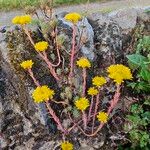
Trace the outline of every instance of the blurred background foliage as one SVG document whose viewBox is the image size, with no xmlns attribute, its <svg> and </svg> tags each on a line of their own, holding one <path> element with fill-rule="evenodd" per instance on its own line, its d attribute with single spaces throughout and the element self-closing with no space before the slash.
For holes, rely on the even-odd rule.
<svg viewBox="0 0 150 150">
<path fill-rule="evenodd" d="M 17 9 L 21 9 L 28 6 L 32 6 L 39 7 L 42 3 L 46 3 L 52 1 L 52 0 L 0 0 L 0 10 L 6 10 Z M 53 5 L 56 7 L 56 6 L 65 5 L 78 4 L 82 3 L 97 2 L 95 1 L 99 2 L 105 1 L 107 0 L 53 0 Z"/>
</svg>

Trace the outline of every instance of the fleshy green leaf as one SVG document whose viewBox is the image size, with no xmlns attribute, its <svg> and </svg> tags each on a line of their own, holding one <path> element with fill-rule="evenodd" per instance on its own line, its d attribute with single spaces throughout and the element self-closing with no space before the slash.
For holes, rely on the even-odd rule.
<svg viewBox="0 0 150 150">
<path fill-rule="evenodd" d="M 150 71 L 149 71 L 146 69 L 142 69 L 140 73 L 141 76 L 144 80 L 149 81 L 150 81 Z"/>
<path fill-rule="evenodd" d="M 141 116 L 146 120 L 150 122 L 150 112 L 149 111 L 145 111 L 147 112 L 144 112 Z"/>
<path fill-rule="evenodd" d="M 148 59 L 145 57 L 139 54 L 131 54 L 133 55 L 128 55 L 126 56 L 130 62 L 137 66 L 141 66 L 142 68 L 144 66 L 144 62 L 148 62 Z"/>
<path fill-rule="evenodd" d="M 149 105 L 150 107 L 150 99 L 146 99 L 144 103 L 144 105 Z"/>
</svg>

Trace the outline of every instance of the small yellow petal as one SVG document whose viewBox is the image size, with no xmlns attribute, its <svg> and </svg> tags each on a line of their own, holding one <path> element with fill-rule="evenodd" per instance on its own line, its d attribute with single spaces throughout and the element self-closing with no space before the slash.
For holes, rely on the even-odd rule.
<svg viewBox="0 0 150 150">
<path fill-rule="evenodd" d="M 24 61 L 20 64 L 22 68 L 27 69 L 31 69 L 33 65 L 34 64 L 32 60 L 27 60 L 25 61 Z"/>
<path fill-rule="evenodd" d="M 108 114 L 104 112 L 99 112 L 97 116 L 98 120 L 103 123 L 106 123 L 108 120 Z"/>
<path fill-rule="evenodd" d="M 32 94 L 32 98 L 34 99 L 34 102 L 38 103 L 49 100 L 50 99 L 52 99 L 55 93 L 54 90 L 53 90 L 49 88 L 47 87 L 49 86 L 43 85 L 45 86 L 40 86 L 35 89 Z"/>
<path fill-rule="evenodd" d="M 30 23 L 32 19 L 30 15 L 24 15 L 20 16 L 17 16 L 12 19 L 12 23 L 14 24 L 18 24 L 22 25 Z"/>
<path fill-rule="evenodd" d="M 36 51 L 40 52 L 45 51 L 48 47 L 48 43 L 46 41 L 42 41 L 37 43 L 34 45 Z"/>
<path fill-rule="evenodd" d="M 90 68 L 91 66 L 91 64 L 87 58 L 81 57 L 83 58 L 81 58 L 77 61 L 77 65 L 82 68 Z"/>
<path fill-rule="evenodd" d="M 66 20 L 71 22 L 75 24 L 81 19 L 81 18 L 80 14 L 76 13 L 70 13 L 66 15 L 65 18 Z"/>
<path fill-rule="evenodd" d="M 69 143 L 71 142 L 66 141 L 64 142 L 62 142 L 61 145 L 61 149 L 64 150 L 73 150 L 73 144 Z"/>
<path fill-rule="evenodd" d="M 114 65 L 110 65 L 112 66 L 108 67 L 107 72 L 110 74 L 108 75 L 112 80 L 113 78 L 114 82 L 117 82 L 115 83 L 119 85 L 125 80 L 131 80 L 133 78 L 131 72 L 131 70 L 127 67 L 121 64 L 118 64 Z"/>
<path fill-rule="evenodd" d="M 98 87 L 99 87 L 103 86 L 106 82 L 106 79 L 104 77 L 100 76 L 97 76 L 92 79 L 92 84 Z"/>
<path fill-rule="evenodd" d="M 98 94 L 100 92 L 94 87 L 90 87 L 88 90 L 88 95 L 92 95 L 93 96 Z"/>
<path fill-rule="evenodd" d="M 89 100 L 84 97 L 83 98 L 79 98 L 79 99 L 75 101 L 75 106 L 78 108 L 76 109 L 82 110 L 80 111 L 86 110 L 87 107 L 89 107 Z"/>
</svg>

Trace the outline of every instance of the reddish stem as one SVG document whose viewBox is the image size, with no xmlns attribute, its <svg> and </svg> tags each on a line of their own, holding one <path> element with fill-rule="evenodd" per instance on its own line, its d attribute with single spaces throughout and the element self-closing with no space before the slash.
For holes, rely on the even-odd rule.
<svg viewBox="0 0 150 150">
<path fill-rule="evenodd" d="M 115 107 L 119 100 L 120 94 L 120 85 L 117 85 L 117 89 L 113 99 L 111 100 L 110 105 L 111 103 L 110 107 L 109 107 L 107 112 L 108 114 L 108 116 L 114 107 Z M 86 134 L 81 127 L 78 126 L 78 127 L 84 135 L 89 136 L 87 137 L 92 137 L 96 135 L 102 128 L 105 124 L 106 123 L 101 123 L 95 132 L 94 131 L 94 134 L 92 130 L 92 134 Z"/>
<path fill-rule="evenodd" d="M 52 116 L 54 120 L 57 124 L 60 130 L 65 134 L 67 134 L 67 132 L 63 127 L 59 119 L 56 115 L 52 108 L 50 107 L 48 101 L 46 101 L 45 104 L 46 105 L 51 116 Z M 37 87 L 40 86 L 39 82 L 35 79 L 34 75 L 31 69 L 28 69 L 28 71 L 35 84 Z"/>
<path fill-rule="evenodd" d="M 51 65 L 51 64 L 48 59 L 47 56 L 48 55 L 44 55 L 47 53 L 42 52 L 44 53 L 41 53 L 39 52 L 40 57 L 43 58 L 43 59 L 46 63 L 47 64 L 51 74 L 52 74 L 54 78 L 58 81 L 60 80 L 57 75 L 55 71 Z"/>
<path fill-rule="evenodd" d="M 37 87 L 41 85 L 39 83 L 34 76 L 33 71 L 30 69 L 28 69 L 29 74 L 31 78 L 32 78 L 34 82 Z"/>
<path fill-rule="evenodd" d="M 56 115 L 52 108 L 50 106 L 47 100 L 45 103 L 51 116 L 52 116 L 54 120 L 57 124 L 59 129 L 60 129 L 65 135 L 67 132 L 63 127 L 59 119 Z"/>
<path fill-rule="evenodd" d="M 94 133 L 90 134 L 85 133 L 82 128 L 78 126 L 78 127 L 85 136 L 92 137 L 96 135 L 102 128 L 104 125 L 104 123 L 101 123 L 97 129 Z"/>
<path fill-rule="evenodd" d="M 56 39 L 55 37 L 56 41 L 55 39 L 56 45 L 56 47 L 58 59 L 58 63 L 56 65 L 52 64 L 53 68 L 54 67 L 60 66 L 59 65 L 61 61 L 60 53 L 59 48 L 57 41 L 57 27 L 55 32 L 56 34 Z"/>
<path fill-rule="evenodd" d="M 77 123 L 75 123 L 71 117 L 70 113 L 69 116 L 70 120 L 75 124 L 67 131 L 70 132 L 73 128 L 74 130 L 75 125 L 76 126 L 80 129 L 83 134 L 89 137 L 95 136 L 102 128 L 104 125 L 104 123 L 101 123 L 97 129 L 93 134 L 89 134 L 85 133 L 85 132 L 79 125 L 80 121 L 81 122 L 83 121 L 81 120 Z M 91 117 L 93 117 L 92 115 Z"/>
<path fill-rule="evenodd" d="M 91 116 L 90 118 L 92 112 L 93 104 L 93 100 L 94 96 L 92 96 L 90 107 L 88 117 L 88 121 L 90 121 L 90 120 Z"/>
<path fill-rule="evenodd" d="M 60 54 L 60 52 L 58 46 L 59 45 L 56 46 L 58 58 L 58 63 L 56 65 L 52 64 L 54 67 L 60 66 L 59 65 L 61 61 Z"/>
<path fill-rule="evenodd" d="M 55 67 L 59 66 L 60 62 L 61 62 L 59 49 L 57 45 L 57 49 L 56 47 L 57 51 L 58 59 L 58 63 L 56 64 L 54 64 L 50 62 L 47 56 L 47 54 L 44 50 L 43 52 L 43 55 L 46 59 L 49 64 L 53 67 Z"/>
<path fill-rule="evenodd" d="M 87 77 L 86 73 L 86 69 L 84 67 L 83 70 L 83 88 L 82 97 L 86 96 L 85 95 L 86 87 L 86 75 Z"/>
<path fill-rule="evenodd" d="M 28 37 L 28 38 L 33 46 L 34 46 L 34 43 L 33 39 L 32 39 L 30 34 L 28 30 L 23 26 L 23 29 L 25 33 Z"/>
<path fill-rule="evenodd" d="M 70 119 L 73 123 L 74 125 L 68 129 L 68 133 L 69 132 L 73 129 L 74 129 L 76 125 L 77 127 L 79 123 L 83 121 L 84 120 L 81 120 L 76 123 L 72 118 L 69 112 L 68 114 Z"/>
<path fill-rule="evenodd" d="M 50 100 L 57 104 L 68 105 L 68 103 L 63 101 L 60 101 Z"/>
<path fill-rule="evenodd" d="M 120 85 L 117 85 L 117 89 L 113 98 L 110 102 L 110 105 L 107 112 L 108 114 L 109 115 L 118 102 L 119 101 L 120 93 L 120 87 L 121 89 Z"/>
<path fill-rule="evenodd" d="M 87 126 L 87 117 L 85 111 L 82 111 L 82 118 L 84 125 L 84 130 L 86 130 Z"/>
<path fill-rule="evenodd" d="M 94 128 L 95 120 L 98 108 L 99 102 L 99 93 L 96 97 L 96 101 L 94 113 L 92 127 L 92 134 L 94 130 Z"/>
<path fill-rule="evenodd" d="M 73 24 L 73 28 L 71 29 L 73 29 L 73 33 L 71 34 L 73 35 L 72 40 L 72 47 L 71 52 L 70 65 L 70 72 L 69 76 L 70 82 L 73 76 L 74 64 L 75 47 L 75 43 L 76 31 L 75 24 Z"/>
<path fill-rule="evenodd" d="M 77 123 L 75 122 L 74 121 L 71 116 L 69 112 L 68 114 L 70 119 L 73 123 L 74 125 L 68 129 L 68 133 L 69 132 L 74 129 L 75 126 L 79 127 L 79 122 L 80 124 L 83 120 L 78 121 Z M 91 115 L 90 118 L 94 116 L 92 115 Z M 80 129 L 81 129 L 81 128 L 80 127 Z M 84 132 L 84 131 L 83 130 L 83 132 Z"/>
<path fill-rule="evenodd" d="M 43 56 L 39 51 L 39 54 L 45 61 L 46 62 L 51 73 L 58 82 L 59 79 L 54 69 L 53 70 L 53 65 L 55 67 L 59 65 L 61 61 L 60 57 L 60 53 L 57 45 L 57 49 L 58 59 L 59 59 L 57 64 L 55 65 L 51 63 L 47 57 L 47 55 L 45 51 L 43 52 Z M 23 28 L 30 41 L 33 46 L 34 46 L 34 42 L 33 39 L 32 39 L 30 34 L 28 30 L 24 27 Z"/>
</svg>

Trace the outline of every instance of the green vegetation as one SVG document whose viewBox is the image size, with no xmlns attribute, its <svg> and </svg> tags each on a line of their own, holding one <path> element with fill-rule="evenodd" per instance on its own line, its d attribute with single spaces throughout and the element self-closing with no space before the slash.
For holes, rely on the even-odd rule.
<svg viewBox="0 0 150 150">
<path fill-rule="evenodd" d="M 100 12 L 105 14 L 108 13 L 112 12 L 114 10 L 111 8 L 104 8 L 100 10 Z"/>
<path fill-rule="evenodd" d="M 23 0 L 25 1 L 19 0 L 0 0 L 0 9 L 3 10 L 7 10 L 11 9 L 22 8 L 26 6 L 38 6 L 40 2 L 40 0 Z"/>
<path fill-rule="evenodd" d="M 90 2 L 94 2 L 99 0 L 54 0 L 55 4 L 76 4 Z"/>
<path fill-rule="evenodd" d="M 89 41 L 81 42 L 83 35 L 78 32 L 78 29 L 87 28 L 84 24 L 78 28 L 77 23 L 83 18 L 77 13 L 69 13 L 64 16 L 65 20 L 72 23 L 72 34 L 69 36 L 63 32 L 59 33 L 57 29 L 60 27 L 56 18 L 55 17 L 48 20 L 40 20 L 40 17 L 37 21 L 42 24 L 38 24 L 40 30 L 32 30 L 28 25 L 32 19 L 30 15 L 16 16 L 12 19 L 13 24 L 17 25 L 23 30 L 15 28 L 13 31 L 8 31 L 6 34 L 9 51 L 10 61 L 15 70 L 21 78 L 26 78 L 31 77 L 36 87 L 32 94 L 33 101 L 38 104 L 42 102 L 45 106 L 42 112 L 46 111 L 49 116 L 54 120 L 60 131 L 60 138 L 64 134 L 67 143 L 62 150 L 74 150 L 69 146 L 73 147 L 74 142 L 70 136 L 71 134 L 74 140 L 75 137 L 81 137 L 81 134 L 88 137 L 93 137 L 97 135 L 105 125 L 109 124 L 109 120 L 116 112 L 112 111 L 116 108 L 123 90 L 122 85 L 124 80 L 132 80 L 132 75 L 131 70 L 126 66 L 122 64 L 111 64 L 105 71 L 103 68 L 102 72 L 97 70 L 99 67 L 95 65 L 83 55 L 76 57 L 75 53 L 80 50 L 80 46 L 76 47 L 79 42 L 82 46 L 88 43 Z M 110 86 L 110 91 L 114 86 L 114 91 L 111 95 L 108 108 L 100 104 L 100 99 L 102 99 L 106 96 L 104 88 Z M 48 76 L 50 71 L 50 82 L 47 82 L 47 85 L 43 85 L 42 80 L 46 82 L 45 78 L 42 78 L 44 74 Z M 77 75 L 76 66 L 81 73 L 78 79 Z M 104 136 L 109 134 L 110 130 L 105 130 Z M 71 50 L 66 51 L 67 47 L 70 43 L 71 47 Z M 63 40 L 71 37 L 72 40 L 68 41 Z M 77 83 L 81 76 L 83 81 Z M 113 82 L 105 80 L 109 77 Z M 54 103 L 55 107 L 51 107 L 50 103 Z M 60 108 L 60 115 L 59 113 L 56 108 Z M 61 147 L 65 144 L 63 139 Z M 71 30 L 66 28 L 60 28 L 70 31 Z M 45 61 L 45 67 L 41 64 Z M 23 76 L 18 72 L 23 72 Z M 42 74 L 38 72 L 42 70 Z M 78 35 L 78 40 L 75 39 Z M 109 126 L 112 125 L 112 120 Z M 76 149 L 79 149 L 80 144 Z M 26 73 L 30 74 L 28 77 Z M 68 122 L 65 125 L 64 122 Z M 69 139 L 69 144 L 67 140 L 67 139 Z M 91 71 L 88 75 L 89 70 Z M 21 70 L 21 66 L 23 70 Z"/>
<path fill-rule="evenodd" d="M 129 133 L 130 139 L 132 143 L 132 146 L 130 146 L 134 149 L 141 149 L 148 150 L 148 147 L 150 143 L 150 136 L 148 130 L 148 124 L 150 124 L 150 112 L 144 108 L 146 107 L 147 109 L 150 105 L 150 99 L 146 99 L 143 104 L 133 104 L 130 109 L 131 114 L 126 116 L 128 117 L 126 118 L 128 122 L 125 125 L 125 131 Z"/>
<path fill-rule="evenodd" d="M 150 36 L 146 36 L 146 35 L 144 36 L 138 40 L 136 48 L 136 52 L 135 54 L 127 55 L 127 59 L 128 57 L 130 67 L 136 71 L 136 81 L 129 84 L 127 85 L 130 86 L 138 93 L 143 92 L 150 92 L 150 53 L 149 55 L 150 49 Z"/>
<path fill-rule="evenodd" d="M 86 74 L 82 73 L 83 79 L 83 84 L 76 90 L 69 87 L 75 88 L 75 83 L 70 81 L 75 81 L 75 79 L 70 76 L 68 65 L 65 62 L 64 68 L 58 65 L 53 65 L 47 57 L 46 53 L 41 53 L 43 50 L 36 49 L 34 50 L 38 51 L 39 56 L 45 61 L 48 66 L 49 70 L 56 80 L 62 79 L 61 74 L 64 74 L 62 82 L 68 79 L 72 79 L 65 85 L 61 85 L 61 91 L 60 96 L 63 101 L 59 102 L 59 104 L 63 104 L 64 109 L 63 112 L 65 117 L 67 118 L 69 113 L 69 118 L 68 129 L 65 128 L 57 116 L 53 112 L 57 111 L 55 110 L 53 111 L 49 104 L 47 100 L 47 93 L 54 90 L 48 88 L 46 85 L 41 87 L 34 77 L 31 69 L 33 64 L 30 60 L 22 62 L 27 64 L 26 65 L 22 65 L 24 69 L 26 69 L 32 78 L 36 86 L 35 92 L 37 99 L 33 97 L 35 102 L 39 101 L 40 103 L 39 97 L 45 90 L 41 90 L 42 92 L 37 92 L 39 87 L 44 88 L 49 92 L 44 93 L 44 101 L 46 102 L 46 106 L 50 113 L 50 114 L 64 135 L 71 133 L 71 128 L 73 131 L 74 127 L 71 123 L 78 124 L 79 130 L 81 130 L 85 136 L 93 136 L 93 133 L 96 135 L 101 129 L 105 123 L 107 123 L 108 116 L 112 110 L 116 105 L 119 99 L 120 93 L 120 87 L 121 81 L 117 88 L 114 97 L 110 102 L 110 107 L 106 110 L 107 114 L 103 112 L 99 112 L 99 116 L 97 119 L 101 124 L 103 121 L 102 127 L 97 130 L 93 132 L 94 124 L 91 127 L 91 121 L 95 122 L 98 103 L 99 98 L 99 94 L 90 94 L 86 96 L 85 89 L 87 89 L 86 84 Z M 134 100 L 129 104 L 129 110 L 124 114 L 125 118 L 124 125 L 124 133 L 126 134 L 127 138 L 126 138 L 129 145 L 126 149 L 122 146 L 118 150 L 148 150 L 150 146 L 149 123 L 150 125 L 150 99 L 149 95 L 150 89 L 150 38 L 149 34 L 145 34 L 144 30 L 144 26 L 139 27 L 140 33 L 135 30 L 135 34 L 133 38 L 132 54 L 126 56 L 128 60 L 128 63 L 133 72 L 133 76 L 133 80 L 128 83 L 128 87 L 132 88 L 131 93 L 128 94 Z M 23 41 L 28 42 L 30 41 L 33 45 L 29 47 L 35 47 L 33 40 L 34 41 L 42 41 L 44 37 L 48 46 L 48 41 L 53 44 L 53 48 L 60 49 L 62 51 L 58 52 L 66 60 L 72 61 L 75 59 L 68 59 L 68 55 L 66 55 L 66 51 L 64 51 L 65 39 L 65 35 L 57 35 L 56 29 L 57 25 L 57 21 L 55 19 L 48 23 L 37 19 L 32 21 L 33 25 L 39 24 L 42 36 L 35 32 L 29 34 L 30 32 L 26 26 L 22 26 L 23 30 L 18 30 L 13 33 L 10 32 L 8 35 L 8 44 L 15 48 L 10 50 L 11 62 L 16 70 L 16 71 L 20 71 L 20 63 L 27 58 L 23 58 L 28 51 L 30 59 L 37 61 L 37 65 L 39 60 L 36 60 L 35 53 L 33 53 L 33 49 L 23 48 L 19 51 L 17 46 L 19 42 L 24 46 L 26 46 Z M 26 0 L 21 3 L 20 0 L 11 0 L 3 1 L 5 0 L 0 0 L 0 4 L 4 2 L 0 7 L 6 5 L 6 8 L 21 8 L 25 6 L 39 6 L 42 0 Z M 123 70 L 114 68 L 112 72 L 113 76 L 111 75 L 112 79 L 116 82 L 122 79 L 122 74 L 125 73 L 125 77 L 130 74 Z M 88 0 L 59 0 L 55 0 L 54 6 L 59 6 L 63 4 L 75 4 L 83 2 L 87 2 Z M 25 25 L 32 20 L 22 16 L 19 16 L 21 23 L 18 23 L 18 15 L 16 19 L 14 20 L 15 24 Z M 88 111 L 89 101 L 84 97 L 88 97 L 96 95 L 95 99 L 96 105 L 91 104 L 91 105 Z M 66 19 L 74 23 L 72 20 L 78 18 L 77 21 L 81 20 L 81 16 L 76 18 L 79 14 L 72 14 Z M 81 58 L 81 65 L 77 65 L 83 69 L 89 65 L 84 67 L 85 63 L 89 64 L 88 60 Z M 58 62 L 62 63 L 61 62 L 60 58 L 55 56 L 55 52 L 51 51 L 50 56 L 51 59 L 54 60 L 58 58 Z M 100 11 L 103 13 L 108 13 L 113 10 L 110 8 L 105 8 Z M 88 117 L 87 119 L 83 112 L 84 110 L 83 106 L 85 105 L 88 113 Z M 70 55 L 74 56 L 74 49 L 70 51 Z M 28 39 L 24 37 L 22 31 L 27 35 Z M 82 118 L 82 123 L 75 121 L 79 118 L 80 121 Z M 76 37 L 75 31 L 73 31 L 72 36 Z M 76 102 L 81 105 L 73 104 L 73 101 Z M 76 39 L 74 38 L 73 44 L 75 45 Z M 58 102 L 55 100 L 53 100 L 57 106 Z M 117 80 L 118 74 L 113 73 L 119 72 L 119 77 Z M 89 0 L 90 3 L 97 0 Z M 38 72 L 39 78 L 43 76 L 43 73 L 41 76 Z M 92 107 L 94 111 L 94 115 L 92 115 Z M 73 91 L 77 91 L 80 93 L 73 93 Z M 40 70 L 38 65 L 36 68 Z M 135 104 L 134 98 L 136 98 L 136 102 Z M 47 0 L 43 0 L 44 2 L 49 1 Z M 47 50 L 44 47 L 44 52 Z M 132 78 L 131 76 L 127 78 L 130 79 Z M 98 87 L 98 85 L 94 84 L 93 85 Z M 56 89 L 56 93 L 60 94 L 59 93 Z M 86 128 L 89 122 L 89 125 L 87 129 Z M 91 135 L 86 134 L 88 133 L 92 133 Z M 24 21 L 21 17 L 25 18 Z M 24 38 L 26 39 L 21 39 L 20 37 Z M 51 85 L 52 88 L 56 88 L 54 87 Z M 87 133 L 83 130 L 88 131 Z M 36 44 L 41 44 L 42 42 Z M 15 57 L 18 55 L 20 57 Z M 95 123 L 95 128 L 97 125 Z M 21 55 L 19 54 L 21 51 Z M 93 84 L 93 78 L 92 81 Z M 122 127 L 121 130 L 122 133 Z"/>
<path fill-rule="evenodd" d="M 49 0 L 0 0 L 0 10 L 6 10 L 15 9 L 19 9 L 23 8 L 27 6 L 33 6 L 37 7 L 41 5 L 43 3 L 51 1 Z M 54 0 L 54 6 L 66 5 L 75 4 L 90 2 L 92 2 L 99 1 L 97 0 Z M 98 0 L 100 1 L 102 1 L 102 0 Z"/>
<path fill-rule="evenodd" d="M 134 71 L 134 81 L 128 84 L 128 86 L 132 88 L 132 92 L 136 94 L 139 100 L 135 103 L 131 105 L 129 112 L 129 115 L 126 116 L 126 122 L 124 128 L 125 132 L 129 134 L 129 138 L 131 146 L 126 149 L 127 150 L 137 150 L 135 149 L 142 150 L 148 150 L 150 146 L 149 123 L 150 125 L 150 111 L 149 113 L 150 105 L 150 97 L 146 94 L 150 92 L 150 37 L 146 34 L 144 34 L 144 27 L 140 27 L 138 32 L 138 30 L 137 29 L 136 36 L 136 40 L 135 45 L 134 47 L 135 51 L 133 54 L 129 55 L 126 56 L 128 60 L 128 62 L 130 66 Z"/>
</svg>

